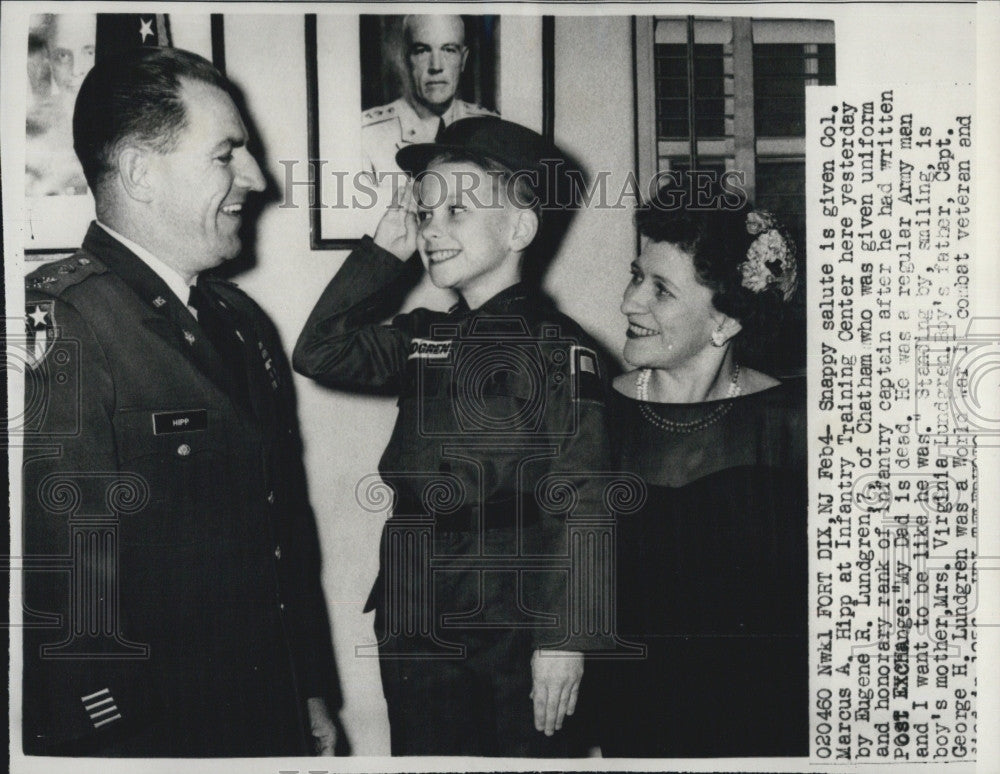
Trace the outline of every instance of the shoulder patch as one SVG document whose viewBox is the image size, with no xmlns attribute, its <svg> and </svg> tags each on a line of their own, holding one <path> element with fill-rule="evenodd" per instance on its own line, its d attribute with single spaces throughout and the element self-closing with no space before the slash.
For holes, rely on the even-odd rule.
<svg viewBox="0 0 1000 774">
<path fill-rule="evenodd" d="M 25 286 L 27 291 L 40 291 L 53 296 L 59 295 L 63 290 L 79 283 L 91 276 L 105 272 L 106 268 L 100 261 L 84 252 L 80 251 L 70 257 L 46 264 L 36 269 L 27 275 L 25 279 Z"/>
<path fill-rule="evenodd" d="M 599 357 L 596 351 L 588 347 L 577 345 L 571 345 L 571 352 L 572 374 L 576 392 L 574 398 L 588 400 L 602 400 L 604 396 L 603 377 Z"/>
<path fill-rule="evenodd" d="M 35 370 L 40 366 L 51 349 L 55 336 L 56 323 L 55 318 L 55 303 L 52 299 L 42 301 L 27 301 L 25 312 L 25 333 L 26 337 L 24 354 L 31 369 Z"/>
<path fill-rule="evenodd" d="M 361 122 L 363 128 L 369 126 L 387 121 L 396 117 L 396 110 L 393 104 L 376 107 L 362 113 Z"/>
</svg>

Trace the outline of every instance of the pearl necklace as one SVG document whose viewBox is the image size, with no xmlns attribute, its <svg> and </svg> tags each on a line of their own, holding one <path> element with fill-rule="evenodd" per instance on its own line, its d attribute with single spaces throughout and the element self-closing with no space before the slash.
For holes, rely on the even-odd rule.
<svg viewBox="0 0 1000 774">
<path fill-rule="evenodd" d="M 640 370 L 636 377 L 637 396 L 641 402 L 640 409 L 644 417 L 652 424 L 662 430 L 680 433 L 689 433 L 704 429 L 713 424 L 731 409 L 732 404 L 728 399 L 734 398 L 742 394 L 742 388 L 739 383 L 740 365 L 736 364 L 727 393 L 727 400 L 723 401 L 707 415 L 699 419 L 688 422 L 673 422 L 665 419 L 657 414 L 649 405 L 648 392 L 649 383 L 652 373 L 652 369 L 646 368 Z"/>
</svg>

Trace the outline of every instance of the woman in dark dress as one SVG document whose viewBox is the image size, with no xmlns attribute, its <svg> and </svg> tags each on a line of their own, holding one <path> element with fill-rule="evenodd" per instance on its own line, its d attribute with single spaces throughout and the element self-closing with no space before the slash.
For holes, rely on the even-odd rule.
<svg viewBox="0 0 1000 774">
<path fill-rule="evenodd" d="M 771 214 L 748 209 L 677 209 L 670 191 L 663 189 L 636 217 L 643 244 L 620 306 L 629 323 L 624 358 L 634 369 L 615 380 L 615 432 L 619 468 L 642 476 L 649 491 L 643 510 L 618 519 L 618 632 L 623 638 L 646 645 L 645 659 L 612 661 L 603 665 L 602 750 L 604 757 L 807 756 L 807 523 L 805 385 L 800 381 L 780 381 L 746 365 L 753 348 L 768 345 L 796 286 L 795 247 Z"/>
</svg>

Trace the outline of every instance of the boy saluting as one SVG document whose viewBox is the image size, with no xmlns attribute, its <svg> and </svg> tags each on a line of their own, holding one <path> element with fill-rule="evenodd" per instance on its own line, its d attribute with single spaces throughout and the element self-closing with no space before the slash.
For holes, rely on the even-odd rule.
<svg viewBox="0 0 1000 774">
<path fill-rule="evenodd" d="M 378 470 L 395 494 L 393 513 L 383 532 L 380 572 L 365 610 L 375 609 L 383 687 L 389 711 L 393 754 L 558 757 L 570 754 L 565 733 L 556 734 L 576 706 L 589 628 L 596 612 L 569 592 L 567 518 L 605 512 L 592 474 L 610 469 L 604 423 L 604 377 L 592 344 L 577 323 L 557 311 L 540 291 L 521 282 L 522 269 L 543 224 L 545 165 L 558 157 L 540 135 L 511 122 L 483 116 L 454 122 L 435 143 L 411 145 L 397 153 L 398 164 L 417 177 L 404 205 L 386 212 L 373 239 L 365 238 L 324 291 L 296 344 L 293 367 L 324 385 L 350 390 L 399 394 L 399 416 Z M 456 291 L 460 301 L 447 313 L 418 309 L 379 324 L 398 308 L 426 269 L 434 285 Z M 585 569 L 573 564 L 574 588 Z"/>
</svg>

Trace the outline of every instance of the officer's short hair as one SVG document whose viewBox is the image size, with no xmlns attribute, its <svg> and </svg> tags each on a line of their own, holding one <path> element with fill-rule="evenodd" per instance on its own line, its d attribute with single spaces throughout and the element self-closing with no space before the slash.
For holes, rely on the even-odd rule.
<svg viewBox="0 0 1000 774">
<path fill-rule="evenodd" d="M 164 154 L 175 148 L 181 131 L 187 124 L 187 116 L 180 94 L 182 78 L 205 83 L 231 93 L 231 85 L 212 64 L 202 57 L 182 49 L 147 47 L 134 49 L 121 55 L 98 62 L 84 79 L 77 97 L 73 118 L 74 148 L 89 186 L 97 194 L 106 178 L 116 167 L 116 155 L 122 143 L 127 140 L 144 145 Z"/>
</svg>

